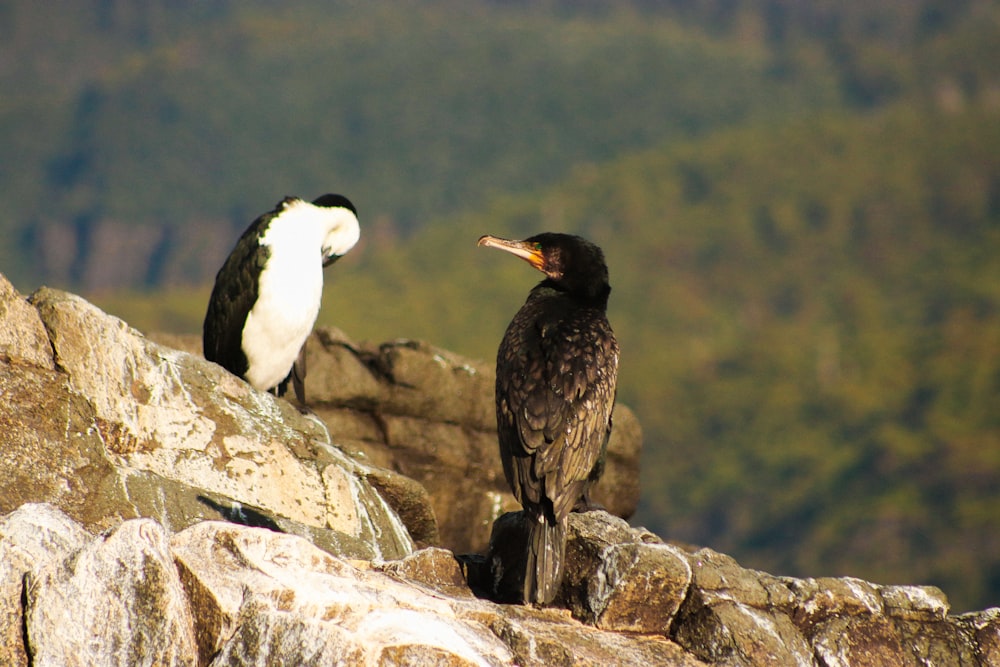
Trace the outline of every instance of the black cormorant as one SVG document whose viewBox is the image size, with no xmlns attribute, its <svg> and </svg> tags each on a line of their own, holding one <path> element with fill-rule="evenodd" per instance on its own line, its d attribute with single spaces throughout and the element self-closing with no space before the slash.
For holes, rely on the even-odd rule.
<svg viewBox="0 0 1000 667">
<path fill-rule="evenodd" d="M 605 312 L 610 291 L 608 272 L 601 248 L 577 236 L 545 232 L 518 242 L 484 235 L 477 245 L 498 248 L 522 258 L 547 276 L 530 293 L 504 334 L 497 356 L 496 405 L 500 454 L 507 482 L 529 516 L 530 524 L 522 600 L 544 605 L 554 599 L 562 579 L 568 513 L 582 503 L 588 503 L 587 493 L 602 471 L 616 393 L 619 347 Z"/>
<path fill-rule="evenodd" d="M 355 207 L 346 197 L 327 193 L 311 203 L 296 197 L 286 197 L 271 211 L 257 218 L 242 235 L 217 275 L 203 324 L 203 351 L 206 359 L 216 362 L 260 390 L 274 390 L 277 395 L 283 395 L 291 378 L 298 402 L 304 406 L 305 342 L 311 332 L 320 308 L 323 285 L 323 269 L 350 250 L 359 239 L 360 231 Z"/>
</svg>

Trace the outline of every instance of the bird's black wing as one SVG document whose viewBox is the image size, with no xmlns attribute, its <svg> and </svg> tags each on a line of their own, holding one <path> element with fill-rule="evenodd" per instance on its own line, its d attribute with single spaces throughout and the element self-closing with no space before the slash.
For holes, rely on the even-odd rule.
<svg viewBox="0 0 1000 667">
<path fill-rule="evenodd" d="M 306 348 L 308 340 L 303 344 L 291 370 L 291 378 L 296 398 L 303 409 L 306 405 L 305 390 L 305 379 L 307 372 L 307 353 Z"/>
<path fill-rule="evenodd" d="M 516 497 L 525 506 L 545 509 L 558 518 L 565 516 L 586 491 L 592 481 L 588 478 L 606 443 L 615 395 L 618 361 L 618 346 L 603 311 L 590 308 L 562 311 L 547 299 L 529 300 L 510 324 L 498 352 L 497 393 L 498 433 L 505 474 Z"/>
<path fill-rule="evenodd" d="M 248 369 L 248 361 L 242 349 L 242 330 L 248 314 L 258 298 L 257 282 L 269 255 L 269 249 L 259 244 L 260 231 L 265 229 L 272 218 L 282 211 L 288 200 L 283 200 L 274 210 L 257 218 L 242 235 L 218 273 L 208 306 L 203 326 L 203 350 L 205 358 L 220 364 L 234 374 L 243 377 Z"/>
</svg>

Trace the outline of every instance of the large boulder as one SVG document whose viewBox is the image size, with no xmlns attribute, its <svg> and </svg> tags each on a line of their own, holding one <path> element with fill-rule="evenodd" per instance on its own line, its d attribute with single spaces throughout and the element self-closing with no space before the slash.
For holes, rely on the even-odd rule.
<svg viewBox="0 0 1000 667">
<path fill-rule="evenodd" d="M 64 558 L 55 558 L 45 566 L 26 574 L 24 585 L 25 615 L 25 639 L 34 665 L 59 665 L 67 667 L 99 665 L 140 666 L 196 665 L 198 657 L 188 601 L 170 551 L 168 533 L 152 519 L 135 519 L 123 523 L 109 532 L 91 540 Z"/>
<path fill-rule="evenodd" d="M 91 530 L 103 530 L 131 518 L 152 517 L 171 531 L 208 519 L 228 519 L 302 535 L 333 551 L 363 558 L 397 558 L 410 552 L 414 546 L 406 528 L 369 479 L 392 478 L 345 454 L 319 418 L 303 415 L 287 402 L 255 390 L 220 367 L 194 355 L 160 345 L 75 295 L 43 287 L 26 301 L 0 275 L 0 316 L 4 329 L 0 377 L 0 511 L 11 511 L 28 502 L 51 502 Z M 24 341 L 38 341 L 42 331 L 44 336 L 34 354 Z"/>
</svg>

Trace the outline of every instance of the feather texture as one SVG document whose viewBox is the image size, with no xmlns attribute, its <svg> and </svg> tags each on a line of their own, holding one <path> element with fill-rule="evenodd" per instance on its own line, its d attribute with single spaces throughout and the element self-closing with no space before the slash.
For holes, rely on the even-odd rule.
<svg viewBox="0 0 1000 667">
<path fill-rule="evenodd" d="M 500 344 L 497 357 L 496 400 L 500 458 L 512 492 L 532 519 L 523 594 L 525 601 L 547 603 L 556 595 L 562 575 L 568 513 L 586 499 L 589 488 L 601 474 L 614 407 L 619 357 L 619 346 L 605 314 L 609 292 L 607 269 L 600 249 L 579 237 L 560 234 L 543 234 L 521 241 L 510 241 L 483 236 L 479 244 L 499 247 L 525 259 L 549 277 L 534 287 L 509 325 Z"/>
</svg>

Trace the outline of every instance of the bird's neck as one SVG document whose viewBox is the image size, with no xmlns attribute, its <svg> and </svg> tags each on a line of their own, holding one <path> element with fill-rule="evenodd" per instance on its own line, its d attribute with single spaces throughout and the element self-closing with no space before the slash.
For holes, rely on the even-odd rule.
<svg viewBox="0 0 1000 667">
<path fill-rule="evenodd" d="M 606 309 L 611 288 L 606 282 L 596 283 L 592 282 L 582 285 L 568 285 L 563 281 L 555 281 L 551 279 L 546 279 L 535 286 L 529 295 L 529 299 L 534 298 L 556 297 L 567 298 L 577 302 L 582 306 L 602 309 Z"/>
</svg>

